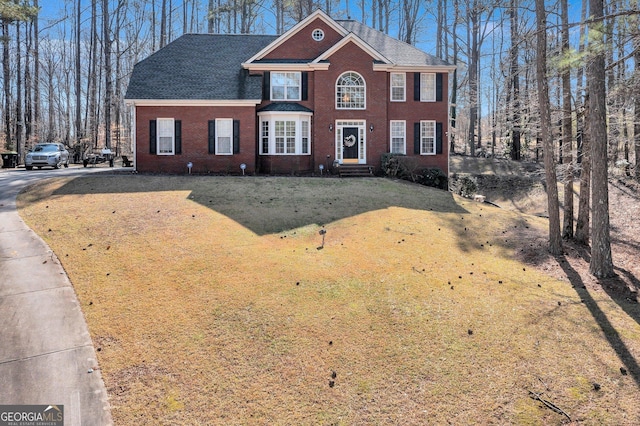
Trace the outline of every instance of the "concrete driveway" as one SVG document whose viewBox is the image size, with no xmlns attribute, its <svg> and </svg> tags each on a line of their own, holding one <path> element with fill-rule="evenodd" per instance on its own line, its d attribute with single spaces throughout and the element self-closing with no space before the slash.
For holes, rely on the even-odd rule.
<svg viewBox="0 0 640 426">
<path fill-rule="evenodd" d="M 50 249 L 22 220 L 16 210 L 16 195 L 27 185 L 45 177 L 107 172 L 127 172 L 123 169 L 70 167 L 69 169 L 27 171 L 23 169 L 4 169 L 0 171 L 0 405 L 64 405 L 64 426 L 81 425 L 101 426 L 113 424 L 106 391 L 97 363 L 94 349 L 82 311 L 71 283 L 57 258 Z"/>
</svg>

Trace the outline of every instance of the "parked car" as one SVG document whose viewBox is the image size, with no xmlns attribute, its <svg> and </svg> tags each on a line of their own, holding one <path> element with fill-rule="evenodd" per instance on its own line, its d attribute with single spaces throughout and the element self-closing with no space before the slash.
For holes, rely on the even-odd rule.
<svg viewBox="0 0 640 426">
<path fill-rule="evenodd" d="M 69 153 L 62 143 L 37 143 L 27 154 L 25 160 L 25 167 L 27 170 L 31 170 L 35 167 L 40 168 L 47 166 L 57 169 L 62 165 L 67 168 L 69 164 Z"/>
</svg>

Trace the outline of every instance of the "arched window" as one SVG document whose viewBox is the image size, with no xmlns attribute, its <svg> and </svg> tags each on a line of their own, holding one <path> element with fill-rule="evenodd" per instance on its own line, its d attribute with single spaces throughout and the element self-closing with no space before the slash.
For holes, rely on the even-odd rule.
<svg viewBox="0 0 640 426">
<path fill-rule="evenodd" d="M 366 109 L 365 83 L 363 77 L 354 72 L 346 72 L 339 77 L 336 84 L 336 109 Z"/>
</svg>

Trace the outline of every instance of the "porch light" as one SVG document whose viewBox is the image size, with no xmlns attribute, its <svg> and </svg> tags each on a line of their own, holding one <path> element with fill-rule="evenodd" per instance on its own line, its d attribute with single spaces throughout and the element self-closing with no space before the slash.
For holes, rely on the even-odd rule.
<svg viewBox="0 0 640 426">
<path fill-rule="evenodd" d="M 192 161 L 187 163 L 188 173 L 191 174 L 192 169 L 193 165 Z"/>
<path fill-rule="evenodd" d="M 375 125 L 371 124 L 369 129 L 371 133 L 372 131 L 373 133 L 374 127 L 374 126 Z"/>
<path fill-rule="evenodd" d="M 333 131 L 333 124 L 329 124 L 329 131 Z"/>
<path fill-rule="evenodd" d="M 240 166 L 240 170 L 241 168 L 243 176 L 245 175 L 245 171 L 246 167 L 247 167 L 245 163 L 243 163 Z"/>
</svg>

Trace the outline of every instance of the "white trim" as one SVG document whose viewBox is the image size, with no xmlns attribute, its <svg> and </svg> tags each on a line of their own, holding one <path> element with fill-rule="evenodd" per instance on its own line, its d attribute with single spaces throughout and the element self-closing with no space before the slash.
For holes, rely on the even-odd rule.
<svg viewBox="0 0 640 426">
<path fill-rule="evenodd" d="M 262 99 L 236 100 L 193 100 L 171 99 L 154 100 L 136 99 L 126 99 L 124 104 L 136 107 L 161 106 L 220 106 L 227 107 L 238 106 L 242 107 L 251 106 L 255 106 L 261 103 Z"/>
<path fill-rule="evenodd" d="M 359 145 L 358 150 L 358 164 L 366 164 L 367 152 L 367 122 L 363 119 L 337 119 L 334 124 L 335 134 L 334 140 L 335 146 L 334 158 L 338 159 L 339 164 L 344 164 L 343 152 L 342 151 L 343 146 L 342 141 L 342 129 L 346 127 L 354 127 L 358 128 L 359 139 L 362 138 L 358 142 Z"/>
<path fill-rule="evenodd" d="M 363 40 L 357 36 L 353 33 L 349 33 L 348 35 L 344 37 L 330 48 L 324 52 L 318 57 L 314 59 L 313 63 L 317 63 L 321 61 L 328 60 L 332 55 L 343 47 L 350 42 L 352 42 L 357 45 L 357 46 L 375 59 L 382 61 L 388 64 L 393 63 L 391 61 L 379 52 L 374 49 L 368 44 Z"/>
<path fill-rule="evenodd" d="M 327 61 L 320 63 L 258 63 L 254 64 L 250 63 L 241 63 L 242 67 L 250 71 L 303 71 L 328 70 L 330 65 Z"/>
<path fill-rule="evenodd" d="M 251 63 L 262 58 L 275 49 L 283 44 L 305 27 L 312 21 L 318 18 L 324 22 L 339 34 L 344 36 L 348 33 L 345 28 L 341 26 L 321 10 L 317 10 L 305 18 L 283 34 L 274 41 L 248 60 L 243 65 Z"/>
<path fill-rule="evenodd" d="M 373 71 L 402 72 L 408 72 L 431 73 L 445 73 L 449 74 L 456 70 L 456 66 L 436 66 L 428 65 L 404 66 L 392 64 L 373 64 Z"/>
</svg>

